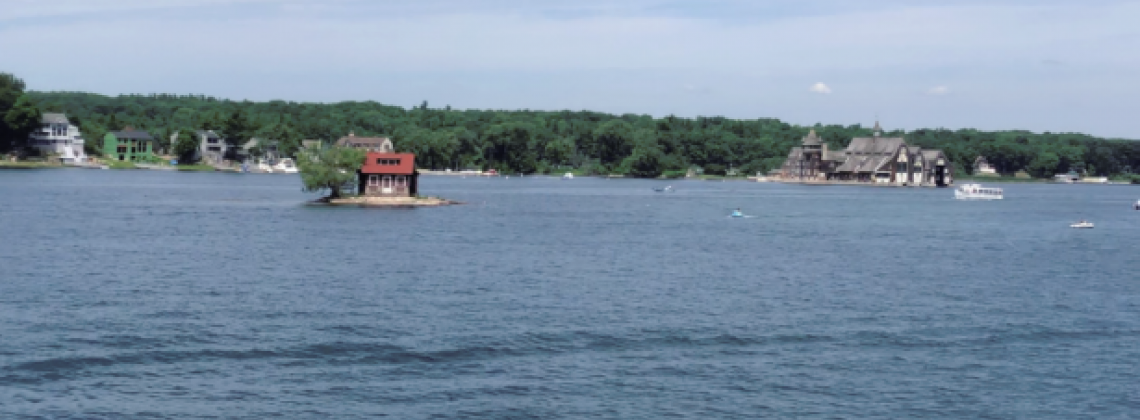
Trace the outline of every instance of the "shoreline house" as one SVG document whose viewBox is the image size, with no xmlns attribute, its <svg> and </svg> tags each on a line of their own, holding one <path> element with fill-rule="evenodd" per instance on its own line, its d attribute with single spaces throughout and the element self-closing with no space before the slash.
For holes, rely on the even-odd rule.
<svg viewBox="0 0 1140 420">
<path fill-rule="evenodd" d="M 149 132 L 134 129 L 129 126 L 120 131 L 110 132 L 104 136 L 103 153 L 106 158 L 122 161 L 128 161 L 151 160 L 155 158 L 154 151 L 154 139 Z"/>
<path fill-rule="evenodd" d="M 358 195 L 372 197 L 416 197 L 418 192 L 418 180 L 419 174 L 415 166 L 415 155 L 411 153 L 394 153 L 391 141 L 385 141 L 377 148 L 384 151 L 370 151 L 366 153 L 365 162 L 358 171 Z"/>
<path fill-rule="evenodd" d="M 236 147 L 229 145 L 225 138 L 222 137 L 212 130 L 196 130 L 195 135 L 197 136 L 199 145 L 189 161 L 200 161 L 212 165 L 220 165 L 226 160 L 234 160 L 236 157 Z M 170 135 L 170 141 L 172 145 L 176 143 L 180 132 L 176 131 Z"/>
<path fill-rule="evenodd" d="M 245 161 L 252 160 L 256 161 L 275 162 L 279 157 L 279 142 L 276 140 L 269 140 L 257 138 L 251 138 L 239 147 L 235 154 L 236 160 Z"/>
<path fill-rule="evenodd" d="M 974 175 L 991 176 L 997 176 L 997 172 L 995 167 L 990 164 L 985 157 L 980 155 L 975 159 L 974 166 Z"/>
<path fill-rule="evenodd" d="M 845 150 L 830 151 L 827 143 L 821 141 L 814 129 L 803 139 L 800 146 L 793 147 L 779 172 L 780 177 L 787 180 L 816 181 L 840 181 L 903 185 L 930 185 L 942 187 L 952 184 L 952 164 L 941 150 L 925 150 L 917 146 L 907 145 L 903 137 L 883 138 L 881 126 L 876 121 L 872 137 L 853 138 Z"/>
<path fill-rule="evenodd" d="M 70 123 L 65 114 L 59 113 L 43 113 L 41 119 L 41 127 L 29 134 L 28 145 L 38 150 L 42 154 L 52 154 L 57 155 L 63 164 L 79 164 L 87 161 L 87 156 L 84 150 L 85 142 L 78 127 Z"/>
<path fill-rule="evenodd" d="M 361 149 L 371 152 L 392 153 L 392 143 L 390 139 L 386 137 L 356 137 L 353 131 L 348 134 L 349 135 L 338 139 L 335 143 L 335 147 L 345 147 Z"/>
</svg>

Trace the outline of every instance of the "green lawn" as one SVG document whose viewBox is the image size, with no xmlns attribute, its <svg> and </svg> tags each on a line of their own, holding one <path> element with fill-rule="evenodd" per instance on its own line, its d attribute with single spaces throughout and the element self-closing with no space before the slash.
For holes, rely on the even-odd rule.
<svg viewBox="0 0 1140 420">
<path fill-rule="evenodd" d="M 127 161 L 110 160 L 105 162 L 109 169 L 137 169 L 137 166 L 133 162 Z"/>
</svg>

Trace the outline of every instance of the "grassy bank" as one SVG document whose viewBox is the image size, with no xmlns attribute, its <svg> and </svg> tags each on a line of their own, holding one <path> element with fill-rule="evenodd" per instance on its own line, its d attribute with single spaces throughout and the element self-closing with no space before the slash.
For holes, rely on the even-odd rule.
<svg viewBox="0 0 1140 420">
<path fill-rule="evenodd" d="M 127 161 L 110 160 L 103 163 L 110 169 L 139 169 L 133 162 Z"/>
<path fill-rule="evenodd" d="M 37 162 L 19 161 L 15 162 L 7 161 L 0 161 L 0 169 L 32 169 L 55 168 L 59 168 L 63 166 L 41 162 Z"/>
</svg>

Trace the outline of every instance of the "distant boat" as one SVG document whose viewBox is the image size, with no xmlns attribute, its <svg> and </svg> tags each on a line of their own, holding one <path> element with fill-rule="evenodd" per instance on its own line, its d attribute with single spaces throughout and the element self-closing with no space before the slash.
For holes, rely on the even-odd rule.
<svg viewBox="0 0 1140 420">
<path fill-rule="evenodd" d="M 1135 202 L 1134 205 L 1134 210 L 1140 210 L 1140 200 L 1137 200 L 1136 204 Z"/>
<path fill-rule="evenodd" d="M 654 187 L 653 190 L 657 192 L 673 192 L 674 190 L 672 186 L 666 186 L 664 187 Z"/>
<path fill-rule="evenodd" d="M 739 210 L 739 209 L 732 211 L 731 217 L 738 218 L 742 218 L 746 216 Z"/>
<path fill-rule="evenodd" d="M 563 175 L 562 174 L 562 179 L 565 180 L 570 180 L 574 179 L 574 175 L 570 172 L 568 172 Z"/>
<path fill-rule="evenodd" d="M 999 188 L 991 188 L 983 187 L 978 184 L 965 184 L 955 189 L 955 198 L 959 200 L 999 200 L 1003 199 L 1003 190 Z"/>
<path fill-rule="evenodd" d="M 286 173 L 289 174 L 294 173 L 298 173 L 298 170 L 294 163 L 292 159 L 288 158 L 282 158 L 275 166 L 274 164 L 273 170 L 276 172 Z"/>
<path fill-rule="evenodd" d="M 1094 228 L 1094 224 L 1091 222 L 1085 221 L 1081 221 L 1070 225 L 1071 228 L 1087 229 L 1091 229 Z"/>
</svg>

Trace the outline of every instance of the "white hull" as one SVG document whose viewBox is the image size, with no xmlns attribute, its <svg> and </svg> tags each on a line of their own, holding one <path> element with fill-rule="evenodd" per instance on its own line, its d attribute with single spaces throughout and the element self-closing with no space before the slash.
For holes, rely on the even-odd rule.
<svg viewBox="0 0 1140 420">
<path fill-rule="evenodd" d="M 962 200 L 983 200 L 987 201 L 992 200 L 1002 200 L 1004 197 L 1004 193 L 1002 189 L 996 188 L 987 188 L 977 184 L 966 184 L 955 189 L 955 199 Z"/>
<path fill-rule="evenodd" d="M 1077 223 L 1070 225 L 1071 228 L 1086 229 L 1090 229 L 1094 228 L 1094 224 L 1090 222 L 1084 222 L 1082 223 Z"/>
<path fill-rule="evenodd" d="M 955 191 L 955 198 L 959 200 L 1002 200 L 1004 196 L 998 195 L 984 195 L 964 193 L 960 191 Z"/>
</svg>

